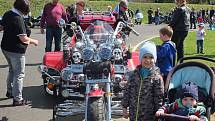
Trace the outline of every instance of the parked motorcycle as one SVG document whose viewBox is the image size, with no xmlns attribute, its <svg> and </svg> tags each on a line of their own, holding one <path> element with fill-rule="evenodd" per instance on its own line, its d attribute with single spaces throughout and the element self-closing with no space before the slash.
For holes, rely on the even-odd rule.
<svg viewBox="0 0 215 121">
<path fill-rule="evenodd" d="M 40 26 L 41 16 L 35 17 L 32 16 L 31 19 L 32 25 L 29 27 L 34 28 L 35 26 L 39 27 Z"/>
<path fill-rule="evenodd" d="M 121 98 L 123 89 L 126 83 L 126 74 L 128 71 L 127 62 L 128 64 L 128 50 L 124 44 L 122 37 L 118 35 L 126 26 L 129 30 L 138 35 L 138 34 L 133 28 L 122 22 L 119 22 L 115 30 L 113 30 L 113 26 L 115 19 L 110 16 L 104 16 L 104 14 L 96 13 L 89 15 L 89 13 L 85 16 L 80 18 L 81 26 L 78 26 L 73 23 L 71 25 L 72 31 L 73 29 L 74 36 L 70 37 L 66 35 L 63 38 L 63 52 L 47 52 L 44 57 L 43 64 L 40 68 L 44 82 L 44 86 L 47 93 L 57 96 L 61 96 L 68 99 L 75 96 L 78 97 L 84 97 L 85 99 L 84 109 L 86 121 L 105 121 L 103 120 L 111 121 L 111 105 L 113 97 Z M 55 116 L 64 116 L 73 114 L 75 112 L 71 108 L 71 102 L 67 100 L 63 103 L 55 106 L 53 112 L 53 121 L 55 118 Z M 85 22 L 91 18 L 90 22 Z M 76 38 L 81 35 L 81 39 Z M 60 21 L 61 25 L 65 22 Z M 87 27 L 84 29 L 81 27 Z M 85 24 L 88 23 L 88 26 Z"/>
<path fill-rule="evenodd" d="M 26 23 L 30 28 L 34 28 L 36 26 L 40 26 L 41 16 L 39 16 L 36 18 L 32 16 L 28 16 L 24 17 L 24 19 Z"/>
</svg>

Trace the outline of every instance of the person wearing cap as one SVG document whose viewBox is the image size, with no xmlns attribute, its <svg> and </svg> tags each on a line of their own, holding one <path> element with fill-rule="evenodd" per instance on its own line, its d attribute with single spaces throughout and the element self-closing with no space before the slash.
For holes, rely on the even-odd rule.
<svg viewBox="0 0 215 121">
<path fill-rule="evenodd" d="M 140 49 L 139 60 L 139 64 L 129 77 L 128 82 L 123 93 L 122 105 L 123 109 L 123 115 L 124 119 L 129 117 L 130 121 L 153 121 L 155 120 L 154 113 L 158 110 L 160 106 L 162 106 L 164 91 L 163 79 L 159 71 L 159 68 L 155 66 L 155 65 L 157 58 L 156 51 L 156 47 L 154 43 L 150 42 L 145 42 L 141 48 Z M 128 107 L 129 109 L 129 114 L 127 111 Z"/>
<path fill-rule="evenodd" d="M 115 7 L 112 13 L 115 17 L 117 21 L 123 21 L 127 22 L 129 19 L 128 10 L 127 12 L 128 8 L 128 1 L 126 0 L 120 0 L 119 4 Z"/>
<path fill-rule="evenodd" d="M 85 1 L 83 0 L 77 0 L 76 3 L 76 14 L 79 15 L 83 15 L 85 6 Z"/>
<path fill-rule="evenodd" d="M 166 104 L 159 109 L 156 113 L 155 115 L 158 116 L 162 115 L 165 113 L 170 114 L 174 114 L 184 116 L 188 116 L 191 121 L 208 121 L 207 117 L 206 116 L 206 110 L 204 105 L 203 104 L 203 103 L 198 102 L 198 86 L 191 82 L 187 82 L 187 83 L 182 84 L 181 94 L 180 98 L 175 100 L 176 101 L 170 104 Z"/>
<path fill-rule="evenodd" d="M 61 44 L 62 28 L 59 24 L 59 20 L 64 19 L 66 22 L 67 24 L 67 15 L 65 9 L 64 11 L 64 6 L 58 1 L 60 0 L 52 0 L 52 2 L 48 3 L 44 6 L 43 13 L 41 18 L 40 29 L 42 34 L 44 34 L 44 30 L 46 26 L 46 43 L 45 52 L 49 52 L 52 51 L 52 47 L 53 37 L 54 39 L 55 48 L 54 51 L 60 51 L 61 49 Z"/>
<path fill-rule="evenodd" d="M 202 53 L 200 54 L 204 54 L 203 50 L 204 48 L 204 37 L 206 34 L 205 30 L 204 29 L 205 24 L 204 23 L 200 23 L 198 26 L 198 30 L 196 32 L 196 38 L 197 50 L 197 54 Z"/>
<path fill-rule="evenodd" d="M 28 103 L 30 102 L 25 99 L 23 99 L 22 90 L 23 92 L 23 82 L 25 75 L 25 64 L 26 62 L 25 55 L 28 45 L 32 44 L 36 46 L 37 46 L 39 42 L 38 40 L 29 38 L 27 34 L 27 28 L 25 23 L 24 22 L 23 16 L 28 14 L 30 11 L 30 4 L 28 0 L 15 0 L 14 4 L 12 9 L 4 13 L 0 27 L 3 31 L 3 35 L 1 43 L 1 46 L 2 52 L 6 59 L 8 63 L 9 69 L 7 79 L 7 90 L 6 97 L 9 98 L 13 98 L 13 106 L 20 106 L 30 104 Z"/>
</svg>

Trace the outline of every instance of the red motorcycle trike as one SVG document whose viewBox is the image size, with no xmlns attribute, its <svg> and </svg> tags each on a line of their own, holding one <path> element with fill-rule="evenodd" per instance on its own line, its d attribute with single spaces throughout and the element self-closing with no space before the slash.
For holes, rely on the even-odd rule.
<svg viewBox="0 0 215 121">
<path fill-rule="evenodd" d="M 116 18 L 109 13 L 105 12 L 88 12 L 83 16 L 79 17 L 80 26 L 73 23 L 69 24 L 74 34 L 72 37 L 65 35 L 63 38 L 63 52 L 48 52 L 44 55 L 43 64 L 39 67 L 42 73 L 42 77 L 44 81 L 44 87 L 47 93 L 56 96 L 61 96 L 67 99 L 71 97 L 81 97 L 85 98 L 85 103 L 82 105 L 83 109 L 82 113 L 85 112 L 85 121 L 112 121 L 111 116 L 113 104 L 113 98 L 122 98 L 122 92 L 125 86 L 126 82 L 127 74 L 129 71 L 130 65 L 128 60 L 131 58 L 131 55 L 128 48 L 127 48 L 124 40 L 121 35 L 124 27 L 128 29 L 137 35 L 139 34 L 131 27 L 127 24 L 123 22 L 118 22 L 117 26 L 114 28 L 115 19 Z M 70 100 L 66 100 L 63 104 L 59 104 L 54 107 L 53 115 L 53 119 L 55 119 L 55 116 L 62 116 L 71 115 L 75 113 L 74 107 L 73 110 L 71 106 L 73 104 Z M 59 22 L 62 24 L 63 22 Z M 80 110 L 77 111 L 81 112 Z"/>
</svg>

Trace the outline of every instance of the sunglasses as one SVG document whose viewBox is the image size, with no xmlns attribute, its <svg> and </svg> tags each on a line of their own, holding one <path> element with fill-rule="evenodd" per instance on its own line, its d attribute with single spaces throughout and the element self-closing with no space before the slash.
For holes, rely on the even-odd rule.
<svg viewBox="0 0 215 121">
<path fill-rule="evenodd" d="M 128 7 L 121 5 L 122 8 L 126 10 L 128 9 Z"/>
<path fill-rule="evenodd" d="M 84 7 L 84 5 L 80 3 L 76 3 L 76 5 L 78 5 L 82 7 Z"/>
</svg>

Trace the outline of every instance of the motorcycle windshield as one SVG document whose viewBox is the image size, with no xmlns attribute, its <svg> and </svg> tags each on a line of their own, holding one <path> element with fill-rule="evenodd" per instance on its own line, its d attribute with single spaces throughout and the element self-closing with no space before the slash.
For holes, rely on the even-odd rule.
<svg viewBox="0 0 215 121">
<path fill-rule="evenodd" d="M 85 31 L 84 33 L 86 37 L 89 37 L 90 42 L 94 42 L 92 43 L 97 44 L 105 43 L 109 40 L 111 36 L 114 32 L 113 28 L 106 22 L 101 20 L 95 20 L 95 22 L 94 20 L 90 26 L 88 26 L 88 27 Z"/>
</svg>

